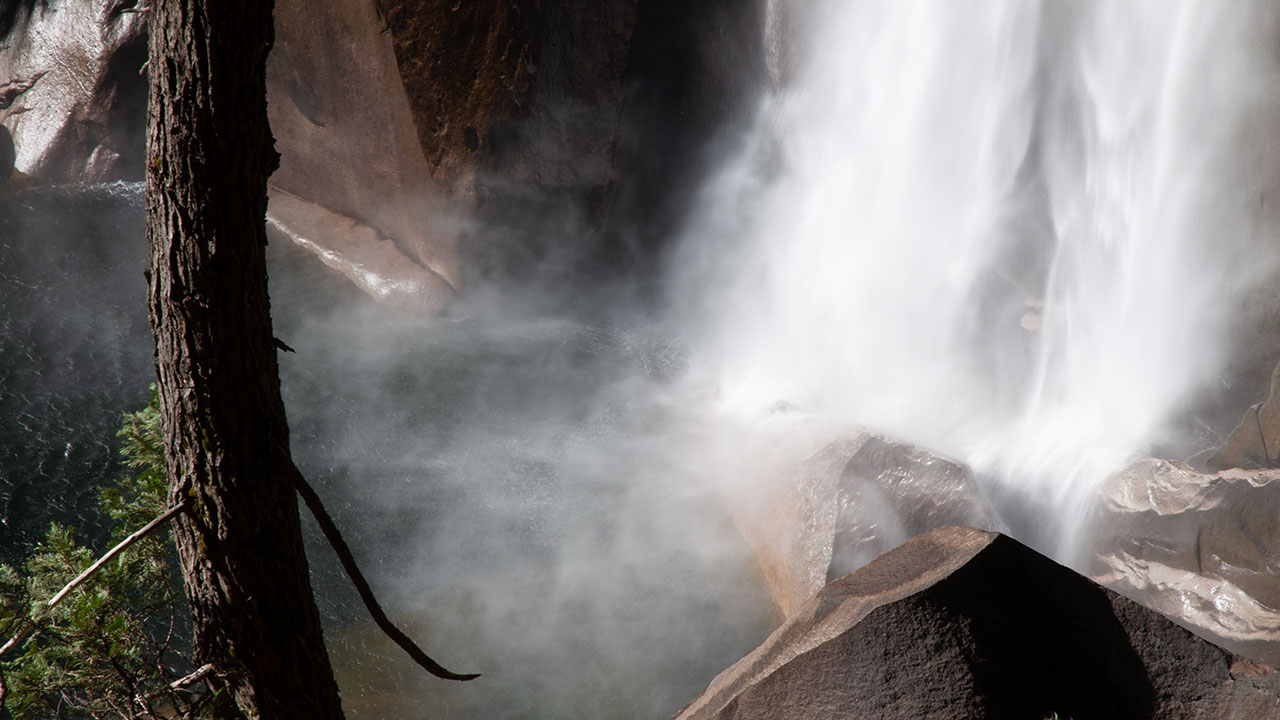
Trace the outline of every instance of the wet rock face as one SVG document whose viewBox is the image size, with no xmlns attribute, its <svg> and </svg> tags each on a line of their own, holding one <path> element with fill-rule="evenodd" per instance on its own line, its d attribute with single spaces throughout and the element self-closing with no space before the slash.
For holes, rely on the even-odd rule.
<svg viewBox="0 0 1280 720">
<path fill-rule="evenodd" d="M 1250 407 L 1222 445 L 1210 454 L 1204 463 L 1211 472 L 1230 468 L 1259 468 L 1280 466 L 1280 364 L 1272 371 L 1269 394 L 1266 400 Z"/>
<path fill-rule="evenodd" d="M 441 197 L 433 188 L 428 166 L 423 156 L 391 43 L 371 0 L 338 0 L 316 4 L 305 0 L 276 0 L 276 40 L 267 67 L 269 117 L 281 156 L 279 168 L 269 179 L 273 196 L 268 214 L 274 226 L 379 299 L 434 314 L 444 306 L 462 282 L 456 249 L 456 235 Z"/>
<path fill-rule="evenodd" d="M 1233 651 L 1280 666 L 1280 471 L 1230 469 L 1216 474 L 1202 474 L 1185 465 L 1141 457 L 1101 486 L 1092 524 L 1096 556 L 1089 573 L 1094 579 L 1184 623 Z"/>
<path fill-rule="evenodd" d="M 445 190 L 465 198 L 473 197 L 477 174 L 491 173 L 507 179 L 536 183 L 547 187 L 607 183 L 622 96 L 623 80 L 635 22 L 637 0 L 558 0 L 551 2 L 528 0 L 479 0 L 461 3 L 450 0 L 416 3 L 379 0 L 379 8 L 394 45 L 423 150 L 432 169 L 432 177 Z"/>
<path fill-rule="evenodd" d="M 967 466 L 913 445 L 872 436 L 856 450 L 845 464 L 838 481 L 839 509 L 835 522 L 831 562 L 826 573 L 829 581 L 860 568 L 892 547 L 914 536 L 943 526 L 964 525 L 993 529 L 999 528 L 999 522 L 978 489 Z M 886 526 L 875 532 L 876 526 Z"/>
<path fill-rule="evenodd" d="M 916 538 L 824 588 L 757 649 L 716 678 L 705 692 L 676 716 L 681 720 L 737 720 L 791 717 L 865 718 L 1036 718 L 1051 717 L 1138 718 L 1280 718 L 1280 673 L 1222 650 L 1131 601 L 1086 579 L 1004 536 L 963 528 L 943 528 Z"/>
<path fill-rule="evenodd" d="M 0 122 L 11 133 L 15 148 L 14 167 L 18 172 L 44 182 L 94 181 L 142 178 L 145 134 L 146 82 L 141 73 L 146 59 L 146 22 L 136 0 L 11 0 L 0 11 Z"/>
<path fill-rule="evenodd" d="M 922 448 L 855 427 L 834 425 L 783 407 L 759 421 L 755 435 L 727 444 L 730 456 L 745 443 L 770 448 L 769 454 L 755 453 L 735 474 L 724 495 L 733 517 L 754 550 L 778 607 L 790 618 L 829 580 L 858 568 L 905 540 L 944 525 L 960 524 L 998 530 L 1004 526 L 965 465 Z M 1080 568 L 1094 580 L 1163 613 L 1234 652 L 1280 667 L 1280 470 L 1230 470 L 1205 475 L 1182 463 L 1137 457 L 1099 486 L 1092 516 L 1081 534 L 1090 544 L 1080 549 Z"/>
<path fill-rule="evenodd" d="M 500 0 L 405 2 L 380 0 L 378 6 L 393 43 L 422 148 L 436 185 L 479 221 L 460 244 L 471 275 L 525 275 L 550 255 L 574 255 L 571 240 L 602 220 L 609 198 L 627 62 L 631 53 L 637 0 Z"/>
<path fill-rule="evenodd" d="M 969 525 L 998 530 L 1000 523 L 980 492 L 966 466 L 917 446 L 897 441 L 862 428 L 830 425 L 784 410 L 775 413 L 765 434 L 755 440 L 779 448 L 775 464 L 756 468 L 765 476 L 750 490 L 739 484 L 726 489 L 726 501 L 740 529 L 754 549 L 774 597 L 784 615 L 790 617 L 831 579 L 856 569 L 912 537 L 946 525 Z"/>
</svg>

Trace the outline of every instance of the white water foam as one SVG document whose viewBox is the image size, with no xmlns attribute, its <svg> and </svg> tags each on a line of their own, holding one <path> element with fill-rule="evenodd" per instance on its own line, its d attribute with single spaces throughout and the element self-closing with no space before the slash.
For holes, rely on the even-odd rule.
<svg viewBox="0 0 1280 720">
<path fill-rule="evenodd" d="M 766 100 L 745 151 L 712 179 L 678 260 L 682 307 L 704 308 L 692 332 L 701 362 L 716 379 L 721 405 L 733 417 L 752 418 L 780 399 L 832 421 L 863 423 L 966 460 L 998 492 L 1017 494 L 1051 525 L 1035 543 L 1059 557 L 1069 556 L 1095 485 L 1131 454 L 1169 440 L 1178 411 L 1216 381 L 1226 362 L 1231 316 L 1243 296 L 1275 269 L 1273 174 L 1280 79 L 1274 50 L 1277 7 L 1267 2 L 922 2 L 831 0 L 790 6 L 805 36 L 786 39 L 796 72 Z"/>
</svg>

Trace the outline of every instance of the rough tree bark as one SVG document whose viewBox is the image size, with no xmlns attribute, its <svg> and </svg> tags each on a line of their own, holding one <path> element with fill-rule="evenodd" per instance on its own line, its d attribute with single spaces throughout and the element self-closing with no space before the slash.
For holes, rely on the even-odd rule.
<svg viewBox="0 0 1280 720">
<path fill-rule="evenodd" d="M 208 681 L 226 689 L 244 717 L 341 718 L 339 698 L 324 645 L 303 550 L 288 437 L 269 312 L 265 258 L 266 180 L 278 162 L 266 115 L 265 63 L 272 40 L 272 2 L 152 1 L 149 61 L 150 102 L 147 143 L 147 223 L 150 246 L 149 299 L 170 481 L 170 504 L 188 500 L 189 509 L 174 525 L 186 592 L 193 614 L 196 658 L 215 667 Z"/>
</svg>

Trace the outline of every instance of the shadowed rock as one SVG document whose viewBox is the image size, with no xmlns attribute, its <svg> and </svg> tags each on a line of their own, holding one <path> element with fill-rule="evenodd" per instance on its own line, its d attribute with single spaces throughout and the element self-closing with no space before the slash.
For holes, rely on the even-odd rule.
<svg viewBox="0 0 1280 720">
<path fill-rule="evenodd" d="M 582 184 L 604 186 L 612 180 L 611 162 L 623 97 L 623 83 L 636 17 L 636 0 L 555 0 L 548 2 L 473 0 L 462 3 L 378 3 L 397 57 L 420 140 L 435 179 L 443 190 L 462 199 L 473 199 L 477 172 L 549 188 Z"/>
<path fill-rule="evenodd" d="M 1280 365 L 1277 365 L 1272 374 L 1271 384 L 1268 398 L 1263 402 L 1250 407 L 1222 445 L 1206 458 L 1205 465 L 1211 472 L 1228 468 L 1256 468 L 1280 466 Z"/>
<path fill-rule="evenodd" d="M 4 126 L 0 125 L 0 186 L 10 177 L 14 169 L 14 163 L 16 158 L 15 149 L 11 133 Z"/>
<path fill-rule="evenodd" d="M 1051 716 L 1083 718 L 1280 718 L 1280 674 L 1216 647 L 1156 614 L 1001 535 L 950 526 L 920 536 L 824 588 L 756 649 L 716 678 L 706 691 L 677 715 L 678 720 L 796 718 L 1043 718 Z"/>
</svg>

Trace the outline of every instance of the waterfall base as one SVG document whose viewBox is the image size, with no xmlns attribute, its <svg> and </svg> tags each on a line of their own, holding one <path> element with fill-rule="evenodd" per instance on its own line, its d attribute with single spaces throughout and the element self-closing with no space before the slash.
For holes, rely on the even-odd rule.
<svg viewBox="0 0 1280 720">
<path fill-rule="evenodd" d="M 959 524 L 1005 531 L 1006 526 L 967 466 L 926 449 L 884 437 L 863 428 L 836 425 L 790 411 L 772 413 L 755 427 L 753 436 L 724 444 L 735 484 L 724 492 L 737 524 L 752 545 L 781 612 L 790 619 L 831 579 L 856 569 L 909 538 L 942 526 Z M 1099 583 L 1164 614 L 1198 634 L 1241 655 L 1280 667 L 1280 542 L 1273 531 L 1280 512 L 1280 471 L 1227 470 L 1217 474 L 1202 474 L 1184 464 L 1137 456 L 1098 487 L 1083 505 L 1095 508 L 1076 533 L 1085 544 L 1073 565 Z M 745 458 L 739 448 L 756 443 L 770 451 Z"/>
</svg>

